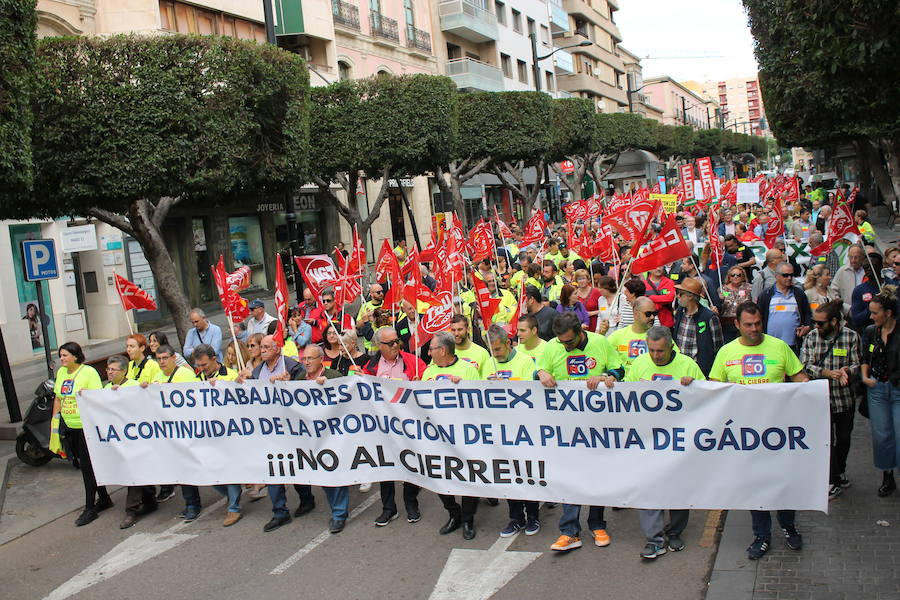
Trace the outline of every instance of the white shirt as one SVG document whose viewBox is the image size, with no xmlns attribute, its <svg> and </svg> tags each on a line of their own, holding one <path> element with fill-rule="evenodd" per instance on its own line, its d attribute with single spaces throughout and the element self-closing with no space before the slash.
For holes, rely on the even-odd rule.
<svg viewBox="0 0 900 600">
<path fill-rule="evenodd" d="M 267 335 L 268 324 L 277 319 L 267 313 L 264 313 L 263 319 L 259 321 L 252 317 L 248 318 L 246 322 L 248 335 L 252 335 L 256 333 L 259 333 L 263 335 Z"/>
</svg>

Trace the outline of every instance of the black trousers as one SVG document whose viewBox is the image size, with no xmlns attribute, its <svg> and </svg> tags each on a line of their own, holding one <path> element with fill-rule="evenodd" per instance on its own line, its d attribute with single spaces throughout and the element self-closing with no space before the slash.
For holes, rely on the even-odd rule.
<svg viewBox="0 0 900 600">
<path fill-rule="evenodd" d="M 851 443 L 851 435 L 853 430 L 855 414 L 855 410 L 852 406 L 848 412 L 831 413 L 831 454 L 830 483 L 835 484 L 846 470 L 846 465 Z"/>
<path fill-rule="evenodd" d="M 380 482 L 380 493 L 383 509 L 394 513 L 397 509 L 395 498 L 395 481 Z M 418 495 L 421 488 L 414 484 L 407 482 L 403 482 L 402 490 L 405 509 L 409 512 L 411 509 L 418 510 Z"/>
<path fill-rule="evenodd" d="M 448 511 L 450 518 L 458 518 L 463 522 L 472 523 L 476 513 L 479 498 L 463 496 L 461 498 L 461 506 L 456 500 L 454 496 L 450 495 L 438 494 L 444 507 Z"/>
<path fill-rule="evenodd" d="M 125 510 L 126 514 L 135 516 L 140 515 L 142 511 L 151 510 L 158 505 L 156 498 L 156 489 L 154 485 L 146 485 L 144 486 L 129 486 L 127 490 Z"/>
<path fill-rule="evenodd" d="M 508 500 L 509 518 L 512 520 L 525 521 L 529 519 L 539 520 L 539 502 L 535 501 L 513 500 Z"/>
<path fill-rule="evenodd" d="M 84 434 L 83 429 L 79 429 L 67 428 L 67 434 L 71 442 L 74 458 L 78 459 L 79 467 L 82 474 L 85 494 L 85 509 L 90 511 L 94 509 L 97 498 L 110 498 L 105 486 L 98 486 L 96 480 Z"/>
</svg>

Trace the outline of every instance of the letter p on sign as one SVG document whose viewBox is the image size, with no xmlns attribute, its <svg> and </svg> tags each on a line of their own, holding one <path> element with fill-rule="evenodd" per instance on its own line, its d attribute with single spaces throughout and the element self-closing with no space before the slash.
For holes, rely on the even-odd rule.
<svg viewBox="0 0 900 600">
<path fill-rule="evenodd" d="M 54 279 L 59 278 L 59 272 L 54 240 L 48 239 L 28 240 L 22 241 L 22 254 L 25 279 L 31 281 Z"/>
</svg>

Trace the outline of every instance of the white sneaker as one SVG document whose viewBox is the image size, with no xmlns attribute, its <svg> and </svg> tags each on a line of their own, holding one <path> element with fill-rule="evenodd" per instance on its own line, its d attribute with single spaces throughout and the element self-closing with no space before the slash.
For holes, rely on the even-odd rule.
<svg viewBox="0 0 900 600">
<path fill-rule="evenodd" d="M 365 483 L 360 485 L 359 489 L 361 493 L 366 493 L 370 491 L 372 486 L 371 483 Z"/>
</svg>

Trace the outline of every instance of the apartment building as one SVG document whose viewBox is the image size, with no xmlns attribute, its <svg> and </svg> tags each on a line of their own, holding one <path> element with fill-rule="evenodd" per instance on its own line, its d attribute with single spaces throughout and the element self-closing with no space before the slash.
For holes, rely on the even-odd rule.
<svg viewBox="0 0 900 600">
<path fill-rule="evenodd" d="M 705 97 L 668 76 L 659 76 L 643 80 L 643 92 L 653 105 L 662 108 L 662 123 L 668 125 L 687 125 L 697 129 L 706 129 L 718 126 L 715 120 L 718 106 L 714 98 Z"/>
<path fill-rule="evenodd" d="M 754 76 L 734 78 L 722 81 L 692 82 L 685 82 L 695 89 L 709 95 L 717 99 L 721 108 L 724 121 L 724 127 L 739 132 L 755 135 L 771 137 L 771 131 L 765 124 L 765 111 L 758 79 Z"/>
<path fill-rule="evenodd" d="M 619 45 L 619 52 L 625 65 L 626 75 L 628 106 L 628 111 L 640 114 L 644 117 L 663 123 L 663 110 L 653 104 L 644 92 L 644 83 L 640 58 L 623 47 Z"/>
</svg>

